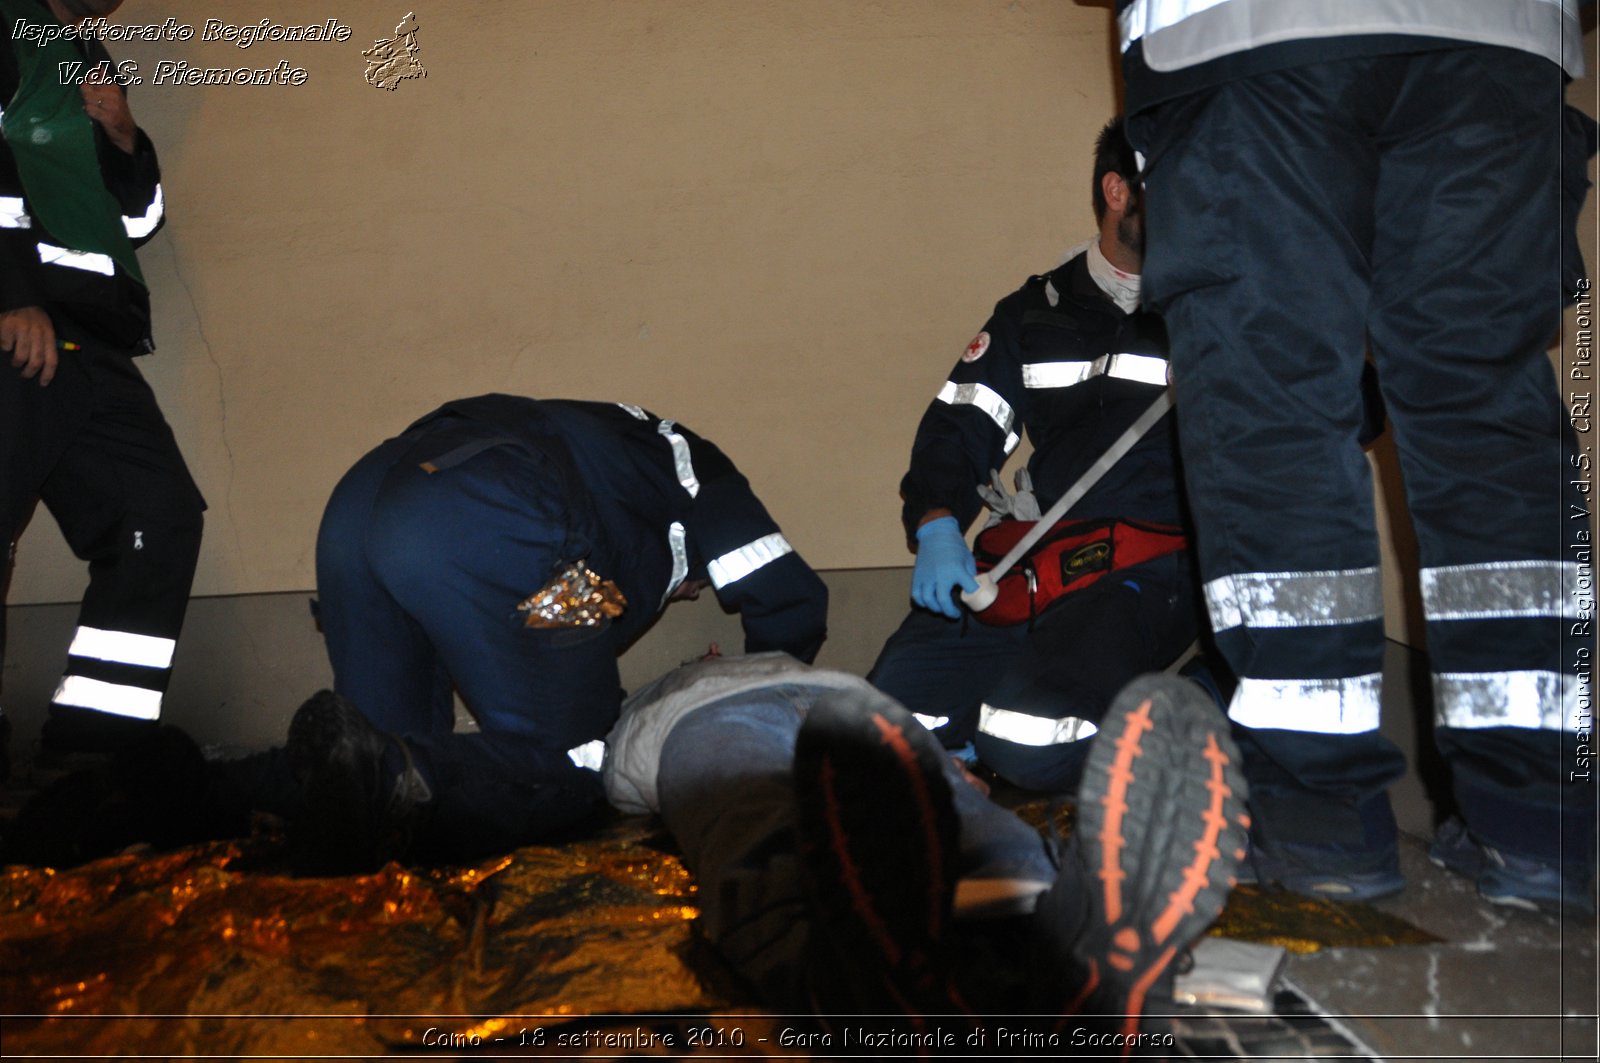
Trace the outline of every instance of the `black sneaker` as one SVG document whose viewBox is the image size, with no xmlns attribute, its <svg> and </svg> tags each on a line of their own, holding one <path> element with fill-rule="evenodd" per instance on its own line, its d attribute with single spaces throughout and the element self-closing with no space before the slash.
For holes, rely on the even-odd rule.
<svg viewBox="0 0 1600 1063">
<path fill-rule="evenodd" d="M 405 853 L 421 811 L 433 795 L 412 763 L 406 743 L 373 727 L 351 702 L 325 689 L 304 703 L 290 723 L 286 754 L 306 811 L 291 823 L 290 838 L 295 868 L 303 874 L 330 875 L 371 872 Z M 398 770 L 386 766 L 385 755 L 392 742 L 404 766 Z"/>
<path fill-rule="evenodd" d="M 1588 861 L 1547 862 L 1499 850 L 1480 841 L 1457 816 L 1441 824 L 1429 849 L 1429 858 L 1435 865 L 1474 880 L 1481 896 L 1491 904 L 1559 915 L 1563 913 L 1581 917 L 1594 917 L 1595 905 L 1591 886 L 1592 870 Z"/>
<path fill-rule="evenodd" d="M 1142 1024 L 1147 1009 L 1170 1011 L 1174 960 L 1215 920 L 1233 884 L 1247 836 L 1246 786 L 1225 718 L 1211 699 L 1192 683 L 1162 674 L 1137 678 L 1120 693 L 1105 716 L 1091 748 L 1077 799 L 1077 820 L 1059 879 L 1038 905 L 1034 922 L 1043 975 L 1057 984 L 1053 1004 L 1062 1014 L 1098 1015 L 1117 1037 L 1109 1042 L 1128 1054 L 1141 1045 L 1160 1047 L 1164 1032 Z"/>
<path fill-rule="evenodd" d="M 1330 901 L 1367 903 L 1402 891 L 1406 884 L 1399 865 L 1398 827 L 1386 791 L 1354 801 L 1258 783 L 1251 795 L 1254 813 L 1245 859 L 1238 876 L 1241 882 L 1276 886 L 1309 897 Z"/>
<path fill-rule="evenodd" d="M 847 1014 L 888 1016 L 889 1028 L 920 1029 L 923 1015 L 958 1014 L 966 1010 L 950 981 L 948 946 L 953 892 L 958 875 L 958 827 L 951 792 L 941 769 L 945 754 L 938 742 L 910 713 L 885 695 L 865 689 L 826 695 L 811 709 L 798 734 L 794 764 L 800 854 L 814 920 L 808 982 L 814 1007 L 825 1021 Z"/>
</svg>

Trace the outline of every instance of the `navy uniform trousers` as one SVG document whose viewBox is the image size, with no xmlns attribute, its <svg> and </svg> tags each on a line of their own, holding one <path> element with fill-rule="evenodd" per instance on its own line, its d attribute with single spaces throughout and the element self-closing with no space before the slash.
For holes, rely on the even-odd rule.
<svg viewBox="0 0 1600 1063">
<path fill-rule="evenodd" d="M 351 700 L 375 727 L 403 737 L 435 798 L 420 847 L 436 855 L 506 848 L 585 821 L 605 806 L 598 771 L 577 765 L 568 752 L 603 738 L 617 718 L 621 695 L 612 628 L 529 629 L 515 607 L 549 581 L 560 564 L 585 556 L 601 574 L 616 571 L 602 544 L 591 545 L 574 522 L 585 503 L 561 468 L 571 459 L 491 436 L 494 429 L 442 416 L 382 444 L 357 462 L 336 487 L 324 515 L 317 542 L 319 612 L 338 692 Z M 453 689 L 458 691 L 479 725 L 479 732 L 453 733 Z"/>
<path fill-rule="evenodd" d="M 1574 777 L 1589 701 L 1579 681 L 1594 640 L 1580 637 L 1578 543 L 1588 540 L 1587 505 L 1574 489 L 1574 441 L 1545 351 L 1561 323 L 1561 72 L 1547 60 L 1505 48 L 1468 46 L 1330 62 L 1242 78 L 1162 104 L 1136 118 L 1132 138 L 1147 154 L 1147 296 L 1169 323 L 1184 458 L 1209 612 L 1221 647 L 1241 681 L 1229 712 L 1247 736 L 1258 824 L 1281 839 L 1377 846 L 1393 824 L 1367 812 L 1404 768 L 1401 753 L 1376 730 L 1384 637 L 1379 559 L 1369 468 L 1357 443 L 1362 358 L 1369 345 L 1391 421 L 1418 543 L 1439 745 L 1452 769 L 1456 797 L 1469 826 L 1487 845 L 1545 861 L 1592 851 L 1595 791 Z"/>
<path fill-rule="evenodd" d="M 159 718 L 198 557 L 205 505 L 153 394 L 128 353 L 85 343 L 81 350 L 61 353 L 57 375 L 48 388 L 23 378 L 8 365 L 0 366 L 0 534 L 12 550 L 38 500 L 50 511 L 75 555 L 89 563 L 90 577 L 61 685 L 55 695 L 45 730 L 46 741 L 63 748 L 107 748 Z M 0 651 L 4 646 L 4 610 L 0 608 Z M 8 552 L 5 577 L 14 556 Z"/>
<path fill-rule="evenodd" d="M 1075 789 L 1096 726 L 1115 695 L 1134 677 L 1169 666 L 1195 639 L 1201 615 L 1186 551 L 1109 573 L 1102 580 L 1053 602 L 1032 624 L 990 627 L 969 614 L 958 621 L 915 607 L 885 645 L 867 680 L 915 711 L 948 748 L 972 742 L 981 760 L 1008 781 L 1028 789 L 1059 792 Z"/>
</svg>

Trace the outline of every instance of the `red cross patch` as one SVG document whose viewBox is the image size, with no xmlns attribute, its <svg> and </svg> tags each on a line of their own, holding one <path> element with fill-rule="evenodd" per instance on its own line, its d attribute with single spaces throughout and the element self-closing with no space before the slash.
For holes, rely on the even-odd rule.
<svg viewBox="0 0 1600 1063">
<path fill-rule="evenodd" d="M 989 348 L 991 339 L 987 331 L 980 331 L 966 348 L 961 356 L 963 362 L 974 362 L 983 356 Z"/>
</svg>

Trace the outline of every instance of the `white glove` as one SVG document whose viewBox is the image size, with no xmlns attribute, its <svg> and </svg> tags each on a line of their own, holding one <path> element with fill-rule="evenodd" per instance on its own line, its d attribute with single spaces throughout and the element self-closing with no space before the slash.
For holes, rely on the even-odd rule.
<svg viewBox="0 0 1600 1063">
<path fill-rule="evenodd" d="M 1018 491 L 1014 494 L 1007 491 L 997 470 L 991 470 L 991 483 L 977 486 L 978 493 L 991 512 L 985 528 L 992 526 L 1005 518 L 1027 521 L 1037 521 L 1043 515 L 1034 493 L 1030 474 L 1025 467 L 1017 470 L 1014 481 Z"/>
</svg>

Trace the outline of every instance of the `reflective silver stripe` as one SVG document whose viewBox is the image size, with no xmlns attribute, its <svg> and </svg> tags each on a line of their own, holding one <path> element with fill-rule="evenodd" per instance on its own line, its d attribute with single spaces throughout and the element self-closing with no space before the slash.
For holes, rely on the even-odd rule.
<svg viewBox="0 0 1600 1063">
<path fill-rule="evenodd" d="M 1357 734 L 1378 729 L 1380 716 L 1381 672 L 1367 675 L 1333 679 L 1276 680 L 1244 678 L 1235 693 L 1227 715 L 1236 722 L 1247 727 L 1327 734 Z"/>
<path fill-rule="evenodd" d="M 170 668 L 176 643 L 174 639 L 79 626 L 69 649 L 69 655 L 125 664 L 162 669 Z"/>
<path fill-rule="evenodd" d="M 91 709 L 121 716 L 146 720 L 159 719 L 162 692 L 139 687 L 110 683 L 75 675 L 69 675 L 63 678 L 52 699 L 53 703 L 65 706 Z"/>
<path fill-rule="evenodd" d="M 1110 362 L 1106 370 L 1107 376 L 1163 387 L 1167 385 L 1168 367 L 1167 359 L 1158 356 L 1120 353 L 1109 356 Z"/>
<path fill-rule="evenodd" d="M 727 553 L 710 562 L 707 567 L 714 588 L 720 589 L 745 577 L 776 560 L 793 552 L 793 548 L 781 533 L 775 532 Z"/>
<path fill-rule="evenodd" d="M 1136 0 L 1118 16 L 1123 51 L 1145 36 L 1159 31 L 1198 13 L 1228 0 Z"/>
<path fill-rule="evenodd" d="M 667 439 L 672 448 L 678 480 L 691 497 L 697 496 L 700 484 L 695 474 L 688 442 L 682 435 L 674 431 L 674 421 L 664 420 L 658 424 L 658 432 Z"/>
<path fill-rule="evenodd" d="M 947 716 L 934 716 L 917 713 L 913 713 L 914 717 L 927 729 L 931 731 L 948 724 L 951 719 Z"/>
<path fill-rule="evenodd" d="M 673 521 L 668 530 L 669 547 L 672 557 L 672 571 L 668 587 L 662 597 L 660 605 L 663 609 L 667 604 L 672 594 L 684 581 L 688 572 L 688 561 L 686 545 L 686 528 L 679 522 Z"/>
<path fill-rule="evenodd" d="M 1025 363 L 1022 367 L 1024 387 L 1031 389 L 1065 388 L 1083 383 L 1095 375 L 1094 361 L 1065 361 L 1042 363 Z"/>
<path fill-rule="evenodd" d="M 1579 597 L 1580 568 L 1576 562 L 1519 561 L 1424 568 L 1420 573 L 1425 615 L 1428 620 L 1463 620 L 1526 617 L 1580 618 Z"/>
<path fill-rule="evenodd" d="M 1091 361 L 1064 361 L 1023 364 L 1023 385 L 1030 389 L 1050 389 L 1072 387 L 1101 375 L 1164 387 L 1167 381 L 1168 361 L 1163 357 L 1128 353 L 1118 353 L 1101 356 Z"/>
<path fill-rule="evenodd" d="M 1205 593 L 1214 629 L 1219 632 L 1242 625 L 1254 628 L 1312 627 L 1365 622 L 1382 617 L 1382 589 L 1378 567 L 1367 567 L 1362 569 L 1275 573 L 1245 573 L 1215 578 L 1205 585 Z"/>
<path fill-rule="evenodd" d="M 1223 56 L 1288 40 L 1306 40 L 1362 34 L 1402 34 L 1431 36 L 1521 49 L 1562 64 L 1572 77 L 1582 77 L 1584 66 L 1579 0 L 1496 0 L 1487 3 L 1465 0 L 1136 0 L 1118 16 L 1123 51 L 1142 40 L 1145 60 L 1152 71 L 1165 72 L 1189 67 Z"/>
<path fill-rule="evenodd" d="M 602 770 L 606 749 L 606 744 L 604 740 L 596 739 L 567 751 L 567 755 L 577 767 L 597 771 Z"/>
<path fill-rule="evenodd" d="M 976 383 L 958 384 L 952 381 L 947 381 L 936 396 L 937 400 L 952 405 L 972 405 L 988 415 L 1003 432 L 1010 433 L 1015 419 L 1013 408 L 996 392 L 985 385 Z"/>
<path fill-rule="evenodd" d="M 41 242 L 37 246 L 41 262 L 48 265 L 56 265 L 100 273 L 107 276 L 115 276 L 115 264 L 110 255 L 74 251 Z"/>
<path fill-rule="evenodd" d="M 138 217 L 123 215 L 122 220 L 129 239 L 138 240 L 150 235 L 160 223 L 164 213 L 164 194 L 161 186 L 158 182 L 151 202 L 143 215 Z"/>
<path fill-rule="evenodd" d="M 0 196 L 0 228 L 9 229 L 26 229 L 31 228 L 31 218 L 27 213 L 25 201 L 20 197 Z"/>
<path fill-rule="evenodd" d="M 1071 717 L 1056 719 L 1029 715 L 984 704 L 980 710 L 978 732 L 1020 745 L 1039 747 L 1068 744 L 1086 739 L 1098 732 L 1097 725 L 1086 719 Z"/>
<path fill-rule="evenodd" d="M 629 413 L 637 419 L 646 421 L 650 419 L 646 411 L 636 405 L 619 402 L 615 404 Z"/>
<path fill-rule="evenodd" d="M 1553 731 L 1592 730 L 1592 714 L 1584 708 L 1589 705 L 1588 686 L 1580 677 L 1545 671 L 1480 672 L 1436 674 L 1433 685 L 1438 726 L 1465 729 L 1508 727 Z"/>
</svg>

